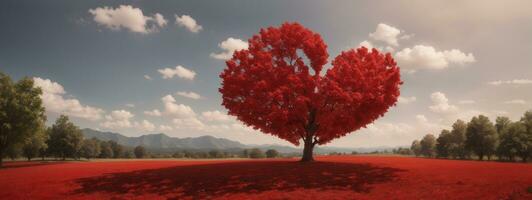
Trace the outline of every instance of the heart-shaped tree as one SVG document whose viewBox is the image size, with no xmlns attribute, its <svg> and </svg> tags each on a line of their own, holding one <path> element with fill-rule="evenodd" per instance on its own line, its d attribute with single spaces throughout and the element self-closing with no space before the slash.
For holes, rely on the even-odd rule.
<svg viewBox="0 0 532 200">
<path fill-rule="evenodd" d="M 261 30 L 249 40 L 249 49 L 234 52 L 232 59 L 226 62 L 227 68 L 221 73 L 222 83 L 220 90 L 223 97 L 223 105 L 229 110 L 229 114 L 235 116 L 247 125 L 266 133 L 274 135 L 296 145 L 302 140 L 304 144 L 302 161 L 313 161 L 313 149 L 316 144 L 322 145 L 364 127 L 386 113 L 389 107 L 394 106 L 400 93 L 399 87 L 402 83 L 399 68 L 389 53 L 384 54 L 375 49 L 369 50 L 363 47 L 356 50 L 345 51 L 335 58 L 330 69 L 324 74 L 320 72 L 327 62 L 328 56 L 326 45 L 319 34 L 313 32 L 297 23 L 285 23 L 279 27 L 271 27 Z"/>
</svg>

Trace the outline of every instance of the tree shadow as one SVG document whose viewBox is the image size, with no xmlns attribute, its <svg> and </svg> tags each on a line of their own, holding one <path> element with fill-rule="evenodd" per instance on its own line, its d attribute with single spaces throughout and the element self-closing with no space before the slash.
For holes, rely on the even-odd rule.
<svg viewBox="0 0 532 200">
<path fill-rule="evenodd" d="M 9 162 L 7 162 L 3 163 L 2 167 L 0 167 L 0 170 L 4 169 L 17 168 L 30 167 L 46 165 L 52 165 L 66 163 L 62 161 L 14 161 L 16 162 L 11 161 Z"/>
<path fill-rule="evenodd" d="M 171 168 L 152 169 L 121 173 L 114 173 L 96 177 L 83 178 L 75 181 L 82 187 L 74 192 L 74 194 L 89 194 L 99 192 L 120 195 L 132 194 L 130 195 L 155 194 L 177 198 L 205 198 L 227 194 L 246 193 L 258 193 L 271 190 L 284 191 L 292 191 L 298 189 L 317 189 L 321 190 L 332 189 L 345 189 L 361 193 L 369 192 L 372 184 L 382 183 L 392 181 L 397 177 L 396 173 L 403 170 L 393 168 L 377 167 L 366 164 L 323 162 L 303 163 L 291 161 L 246 161 L 242 162 L 233 162 L 170 167 Z"/>
</svg>

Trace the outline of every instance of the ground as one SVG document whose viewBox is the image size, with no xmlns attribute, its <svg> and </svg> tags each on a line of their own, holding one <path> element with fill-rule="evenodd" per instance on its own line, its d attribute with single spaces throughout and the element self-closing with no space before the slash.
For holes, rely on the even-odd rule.
<svg viewBox="0 0 532 200">
<path fill-rule="evenodd" d="M 325 156 L 317 158 L 317 163 L 301 163 L 294 159 L 248 160 L 213 160 L 209 161 L 179 160 L 145 160 L 85 162 L 54 162 L 50 163 L 30 162 L 17 162 L 7 163 L 5 168 L 0 170 L 0 199 L 7 199 L 532 199 L 532 174 L 532 164 L 447 160 L 403 157 L 369 156 Z"/>
</svg>

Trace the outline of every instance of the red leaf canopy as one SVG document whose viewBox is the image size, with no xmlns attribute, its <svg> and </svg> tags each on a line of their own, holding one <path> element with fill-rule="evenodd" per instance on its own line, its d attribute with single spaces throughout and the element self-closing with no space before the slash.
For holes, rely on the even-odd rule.
<svg viewBox="0 0 532 200">
<path fill-rule="evenodd" d="M 222 104 L 229 110 L 229 114 L 235 116 L 247 125 L 266 133 L 271 134 L 297 145 L 302 140 L 312 139 L 316 144 L 323 144 L 364 127 L 386 113 L 389 108 L 395 104 L 400 93 L 399 86 L 402 84 L 399 69 L 389 53 L 384 54 L 375 49 L 369 51 L 364 47 L 343 52 L 333 60 L 332 67 L 324 74 L 320 73 L 328 59 L 327 46 L 319 35 L 297 23 L 285 23 L 279 27 L 271 27 L 264 29 L 250 39 L 248 49 L 235 52 L 232 58 L 226 62 L 227 67 L 220 76 L 222 80 L 221 92 L 223 100 Z"/>
</svg>

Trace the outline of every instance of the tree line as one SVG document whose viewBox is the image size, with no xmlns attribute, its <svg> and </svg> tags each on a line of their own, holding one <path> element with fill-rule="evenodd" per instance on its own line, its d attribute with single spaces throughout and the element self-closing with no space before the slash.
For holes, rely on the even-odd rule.
<svg viewBox="0 0 532 200">
<path fill-rule="evenodd" d="M 532 156 L 532 110 L 525 112 L 519 121 L 512 121 L 507 117 L 497 117 L 493 124 L 488 117 L 481 115 L 473 117 L 468 123 L 458 119 L 452 126 L 451 130 L 443 129 L 437 138 L 431 134 L 427 134 L 420 140 L 413 141 L 410 148 L 411 152 L 417 156 L 459 159 L 472 159 L 475 157 L 479 160 L 486 158 L 491 161 L 495 156 L 498 160 L 505 161 L 515 161 L 520 160 L 526 163 Z"/>
<path fill-rule="evenodd" d="M 64 115 L 60 116 L 51 127 L 46 127 L 45 123 L 46 121 L 45 110 L 41 98 L 42 92 L 41 88 L 34 87 L 34 82 L 32 78 L 26 77 L 16 82 L 11 79 L 7 74 L 0 72 L 0 168 L 5 157 L 15 159 L 21 155 L 30 160 L 37 157 L 44 159 L 47 157 L 53 157 L 64 160 L 68 158 L 78 159 L 83 158 L 89 159 L 96 158 L 120 158 L 171 157 L 194 158 L 222 158 L 231 157 L 262 158 L 266 157 L 271 158 L 279 156 L 279 152 L 272 149 L 265 152 L 259 149 L 247 149 L 238 154 L 234 154 L 217 150 L 212 150 L 208 152 L 194 152 L 186 151 L 176 152 L 171 155 L 150 154 L 144 147 L 138 146 L 134 148 L 123 146 L 114 141 L 102 141 L 95 138 L 84 139 L 81 130 Z"/>
</svg>

